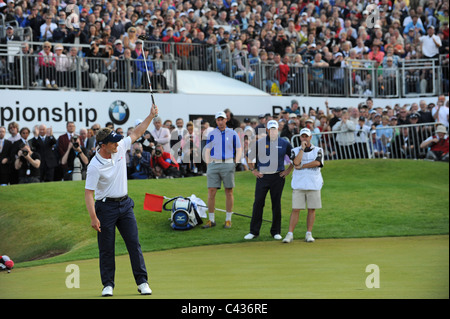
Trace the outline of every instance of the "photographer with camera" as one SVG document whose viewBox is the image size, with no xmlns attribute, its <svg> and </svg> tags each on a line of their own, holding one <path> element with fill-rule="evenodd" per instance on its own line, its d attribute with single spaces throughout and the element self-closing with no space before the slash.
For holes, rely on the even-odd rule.
<svg viewBox="0 0 450 319">
<path fill-rule="evenodd" d="M 285 32 L 284 29 L 279 29 L 276 37 L 273 42 L 274 51 L 277 55 L 277 52 L 280 56 L 284 56 L 286 47 L 290 46 L 291 44 L 284 32 Z"/>
<path fill-rule="evenodd" d="M 154 174 L 157 178 L 166 177 L 181 177 L 179 169 L 179 165 L 173 156 L 169 153 L 164 151 L 162 144 L 157 144 L 154 151 L 152 152 L 151 165 Z"/>
<path fill-rule="evenodd" d="M 130 178 L 135 179 L 143 179 L 154 178 L 152 170 L 150 166 L 151 158 L 151 153 L 143 150 L 143 146 L 140 142 L 133 143 L 133 151 L 130 166 L 131 164 L 131 171 Z M 149 149 L 153 150 L 153 147 Z"/>
<path fill-rule="evenodd" d="M 40 183 L 40 154 L 33 152 L 28 144 L 22 143 L 19 147 L 14 164 L 14 168 L 18 171 L 19 180 L 19 184 L 30 183 Z"/>
<path fill-rule="evenodd" d="M 64 174 L 64 180 L 86 180 L 86 172 L 87 166 L 89 162 L 87 155 L 87 151 L 81 144 L 80 140 L 78 136 L 74 134 L 71 138 L 67 149 L 61 160 L 62 167 L 66 167 Z M 80 177 L 78 174 L 81 174 L 81 179 Z"/>
</svg>

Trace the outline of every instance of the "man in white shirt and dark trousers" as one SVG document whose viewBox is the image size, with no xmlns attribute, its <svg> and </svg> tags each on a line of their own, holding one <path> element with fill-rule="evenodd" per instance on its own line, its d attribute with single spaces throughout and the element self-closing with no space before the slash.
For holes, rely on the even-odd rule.
<svg viewBox="0 0 450 319">
<path fill-rule="evenodd" d="M 305 242 L 314 242 L 312 235 L 312 230 L 315 218 L 315 210 L 322 208 L 321 197 L 321 189 L 323 185 L 323 179 L 321 173 L 321 167 L 323 167 L 323 152 L 322 148 L 315 146 L 311 144 L 311 131 L 305 128 L 300 131 L 301 146 L 293 149 L 291 159 L 293 160 L 294 170 L 291 185 L 293 189 L 292 200 L 292 212 L 290 218 L 289 231 L 283 241 L 285 243 L 289 243 L 293 241 L 293 234 L 295 227 L 298 223 L 300 210 L 308 207 L 307 222 L 307 231 L 305 237 Z"/>
<path fill-rule="evenodd" d="M 140 123 L 128 137 L 124 138 L 108 128 L 103 128 L 98 132 L 96 137 L 98 148 L 87 169 L 87 173 L 85 189 L 85 196 L 86 206 L 91 219 L 91 225 L 97 232 L 100 262 L 100 271 L 103 287 L 102 296 L 113 296 L 115 268 L 115 227 L 117 226 L 125 242 L 130 258 L 133 274 L 140 293 L 147 296 L 152 293 L 147 281 L 148 277 L 144 259 L 139 241 L 137 225 L 133 210 L 134 204 L 133 200 L 128 196 L 127 181 L 126 153 L 137 139 L 142 136 L 157 113 L 157 106 L 153 105 L 150 113 L 144 121 Z"/>
</svg>

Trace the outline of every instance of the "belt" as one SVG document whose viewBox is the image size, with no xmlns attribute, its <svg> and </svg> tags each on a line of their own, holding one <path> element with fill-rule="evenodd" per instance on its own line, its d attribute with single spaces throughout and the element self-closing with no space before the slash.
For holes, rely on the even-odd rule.
<svg viewBox="0 0 450 319">
<path fill-rule="evenodd" d="M 97 201 L 106 202 L 120 202 L 125 200 L 128 199 L 128 195 L 125 195 L 125 196 L 117 198 L 106 197 L 100 200 Z"/>
<path fill-rule="evenodd" d="M 211 159 L 211 162 L 214 163 L 234 163 L 234 158 L 229 158 L 231 159 L 224 159 L 226 160 L 218 159 Z"/>
<path fill-rule="evenodd" d="M 260 173 L 262 173 L 264 175 L 269 175 L 278 174 L 282 172 L 283 171 L 270 172 L 266 172 L 260 171 Z"/>
</svg>

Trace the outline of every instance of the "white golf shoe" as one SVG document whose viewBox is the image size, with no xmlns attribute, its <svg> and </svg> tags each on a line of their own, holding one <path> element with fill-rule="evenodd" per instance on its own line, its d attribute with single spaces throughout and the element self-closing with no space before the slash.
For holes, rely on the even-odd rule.
<svg viewBox="0 0 450 319">
<path fill-rule="evenodd" d="M 305 239 L 306 242 L 314 242 L 315 240 L 312 236 L 311 232 L 306 232 Z"/>
<path fill-rule="evenodd" d="M 113 296 L 113 290 L 112 286 L 107 286 L 103 288 L 102 293 L 102 297 L 108 297 Z"/>
<path fill-rule="evenodd" d="M 279 234 L 277 234 L 272 237 L 276 240 L 281 240 L 282 238 L 283 237 Z"/>
<path fill-rule="evenodd" d="M 285 238 L 284 238 L 282 242 L 285 243 L 291 243 L 293 240 L 293 235 L 289 233 L 288 233 Z"/>
<path fill-rule="evenodd" d="M 140 284 L 138 287 L 138 292 L 142 294 L 140 295 L 151 295 L 152 293 L 152 291 L 149 286 L 147 282 Z"/>
<path fill-rule="evenodd" d="M 256 236 L 251 233 L 250 233 L 245 236 L 244 237 L 245 240 L 250 240 L 255 238 L 258 236 Z"/>
</svg>

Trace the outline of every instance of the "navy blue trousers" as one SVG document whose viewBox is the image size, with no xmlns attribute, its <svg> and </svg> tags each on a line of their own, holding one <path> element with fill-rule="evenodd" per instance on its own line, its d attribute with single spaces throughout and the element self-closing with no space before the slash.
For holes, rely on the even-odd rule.
<svg viewBox="0 0 450 319">
<path fill-rule="evenodd" d="M 272 224 L 270 232 L 272 236 L 281 233 L 281 197 L 285 182 L 285 178 L 280 177 L 278 172 L 274 174 L 264 174 L 262 178 L 256 178 L 255 194 L 255 198 L 253 206 L 252 217 L 250 227 L 250 233 L 258 237 L 262 223 L 263 211 L 265 204 L 266 195 L 270 190 L 270 194 L 272 205 Z"/>
<path fill-rule="evenodd" d="M 119 202 L 108 202 L 96 201 L 95 205 L 97 216 L 100 222 L 101 232 L 98 232 L 99 259 L 101 279 L 103 286 L 110 286 L 114 287 L 115 265 L 115 242 L 116 226 L 125 242 L 130 258 L 133 273 L 137 286 L 148 281 L 147 272 L 144 259 L 138 237 L 138 230 L 136 221 L 133 210 L 134 206 L 134 202 L 129 196 L 126 200 Z"/>
</svg>

